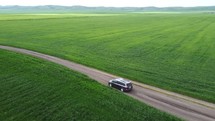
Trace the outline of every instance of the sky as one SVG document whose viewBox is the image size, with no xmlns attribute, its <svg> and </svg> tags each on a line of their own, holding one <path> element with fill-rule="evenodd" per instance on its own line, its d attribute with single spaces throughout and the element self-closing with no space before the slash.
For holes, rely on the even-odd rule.
<svg viewBox="0 0 215 121">
<path fill-rule="evenodd" d="M 17 5 L 28 6 L 47 5 L 55 5 L 72 6 L 77 5 L 88 6 L 93 7 L 91 6 L 96 6 L 115 7 L 145 7 L 149 6 L 164 7 L 171 7 L 180 6 L 184 7 L 203 6 L 215 6 L 215 0 L 0 0 L 0 5 Z"/>
</svg>

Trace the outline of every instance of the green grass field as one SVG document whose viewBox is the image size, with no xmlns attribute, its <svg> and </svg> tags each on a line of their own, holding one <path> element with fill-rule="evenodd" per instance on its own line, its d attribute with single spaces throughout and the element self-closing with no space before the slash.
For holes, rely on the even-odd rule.
<svg viewBox="0 0 215 121">
<path fill-rule="evenodd" d="M 58 17 L 45 19 L 43 14 L 41 19 L 34 19 L 34 17 L 26 19 L 22 19 L 16 20 L 14 15 L 3 15 L 8 19 L 2 19 L 0 22 L 0 44 L 25 48 L 53 55 L 70 60 L 102 70 L 117 75 L 158 87 L 183 94 L 211 102 L 215 103 L 215 41 L 215 37 L 214 33 L 215 29 L 215 16 L 212 14 L 155 14 L 131 14 L 102 16 L 78 16 L 68 15 L 65 17 L 60 16 Z"/>
<path fill-rule="evenodd" d="M 122 15 L 120 14 L 83 14 L 85 13 L 80 14 L 76 13 L 77 14 L 9 14 L 11 15 L 5 14 L 0 14 L 0 20 L 25 20 L 40 19 L 50 19 L 61 18 L 82 17 L 90 17 L 95 16 L 93 17 L 100 16 L 113 16 Z"/>
<path fill-rule="evenodd" d="M 163 121 L 172 120 L 181 120 L 172 116 L 148 106 L 127 96 L 120 92 L 106 86 L 100 84 L 93 80 L 92 80 L 85 76 L 61 66 L 25 55 L 18 54 L 2 50 L 0 50 L 0 99 L 0 121 L 39 121 L 43 120 L 52 121 L 90 121 L 115 121 L 119 120 L 132 121 L 142 121 L 140 120 L 154 121 L 158 119 Z"/>
</svg>

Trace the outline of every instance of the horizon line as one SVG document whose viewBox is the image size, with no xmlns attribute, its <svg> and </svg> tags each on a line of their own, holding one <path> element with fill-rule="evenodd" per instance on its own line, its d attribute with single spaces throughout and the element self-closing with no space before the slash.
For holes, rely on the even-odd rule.
<svg viewBox="0 0 215 121">
<path fill-rule="evenodd" d="M 149 7 L 162 8 L 172 8 L 176 7 L 185 8 L 200 7 L 215 7 L 215 5 L 207 6 L 164 6 L 166 7 L 162 6 L 164 7 L 154 6 L 141 6 L 143 7 L 137 6 L 122 6 L 124 7 L 120 6 L 122 7 L 112 6 L 91 6 L 77 5 L 67 5 L 69 6 L 65 5 L 50 5 L 52 4 L 48 5 L 49 4 L 45 5 L 0 5 L 1 6 L 5 7 L 9 6 L 11 7 L 15 6 L 24 7 L 31 7 L 46 6 L 54 6 L 69 7 L 87 7 L 91 8 L 96 7 L 102 7 L 106 8 L 110 7 L 115 8 L 145 8 Z"/>
</svg>

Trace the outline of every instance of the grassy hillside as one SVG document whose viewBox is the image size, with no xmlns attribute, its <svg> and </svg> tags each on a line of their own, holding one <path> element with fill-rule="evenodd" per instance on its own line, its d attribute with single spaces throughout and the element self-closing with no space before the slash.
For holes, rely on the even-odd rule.
<svg viewBox="0 0 215 121">
<path fill-rule="evenodd" d="M 5 15 L 11 19 L 9 20 L 0 20 L 0 44 L 16 46 L 38 51 L 74 61 L 106 71 L 111 73 L 125 77 L 162 88 L 215 103 L 215 80 L 215 40 L 214 32 L 215 30 L 215 18 L 213 14 L 126 14 L 122 15 L 106 16 L 70 16 L 51 19 L 26 19 L 15 20 L 13 16 Z"/>
<path fill-rule="evenodd" d="M 56 121 L 84 121 L 95 120 L 112 121 L 123 120 L 130 121 L 139 120 L 137 121 L 145 120 L 149 120 L 153 121 L 158 119 L 163 121 L 172 120 L 180 120 L 174 117 L 150 107 L 129 97 L 118 91 L 112 89 L 106 86 L 101 85 L 85 76 L 58 65 L 48 62 L 31 57 L 6 51 L 0 50 L 0 108 L 0 121 L 39 121 L 43 120 Z"/>
</svg>

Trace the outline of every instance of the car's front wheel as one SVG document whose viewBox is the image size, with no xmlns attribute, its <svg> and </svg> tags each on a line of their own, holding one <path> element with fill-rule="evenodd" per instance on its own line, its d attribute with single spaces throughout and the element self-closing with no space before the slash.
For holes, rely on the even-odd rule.
<svg viewBox="0 0 215 121">
<path fill-rule="evenodd" d="M 121 91 L 124 92 L 124 90 L 125 89 L 121 88 Z"/>
<path fill-rule="evenodd" d="M 112 87 L 112 84 L 109 84 L 110 87 Z"/>
</svg>

